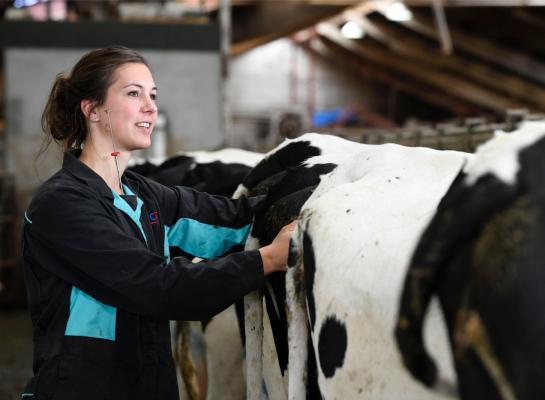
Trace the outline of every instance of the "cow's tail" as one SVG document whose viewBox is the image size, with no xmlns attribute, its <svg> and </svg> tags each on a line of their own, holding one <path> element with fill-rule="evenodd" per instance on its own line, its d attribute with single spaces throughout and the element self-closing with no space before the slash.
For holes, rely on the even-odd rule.
<svg viewBox="0 0 545 400">
<path fill-rule="evenodd" d="M 423 329 L 425 315 L 432 297 L 437 293 L 441 281 L 457 249 L 473 240 L 479 233 L 486 221 L 497 212 L 513 201 L 517 194 L 517 187 L 507 184 L 492 175 L 486 176 L 473 186 L 465 184 L 465 174 L 460 174 L 453 183 L 449 191 L 440 202 L 436 215 L 424 232 L 416 248 L 410 264 L 404 284 L 395 335 L 404 363 L 413 376 L 429 387 L 437 382 L 437 367 L 424 346 Z M 446 315 L 447 320 L 453 317 Z"/>
<path fill-rule="evenodd" d="M 244 323 L 246 371 L 246 400 L 259 400 L 262 398 L 263 390 L 262 380 L 263 376 L 263 361 L 262 357 L 263 351 L 263 321 L 262 290 L 257 290 L 248 294 L 244 298 Z M 244 184 L 240 184 L 231 198 L 237 199 L 248 195 L 249 190 Z M 250 235 L 247 239 L 245 246 L 245 250 L 255 250 L 259 248 L 259 244 L 257 240 Z"/>
<path fill-rule="evenodd" d="M 288 399 L 293 400 L 306 399 L 307 368 L 308 348 L 308 325 L 305 310 L 305 300 L 304 273 L 302 251 L 302 238 L 301 227 L 297 226 L 292 236 L 290 243 L 290 249 L 288 263 L 288 269 L 286 277 L 286 287 L 288 326 L 288 342 L 289 346 L 288 369 L 289 373 L 288 390 Z"/>
<path fill-rule="evenodd" d="M 463 175 L 461 172 L 455 179 L 450 188 L 439 204 L 436 214 L 433 219 L 423 232 L 412 256 L 401 293 L 399 311 L 395 332 L 395 337 L 405 366 L 413 376 L 428 387 L 433 387 L 438 382 L 438 368 L 425 347 L 424 340 L 424 321 L 431 299 L 436 293 L 443 267 L 447 264 L 456 243 L 459 238 L 459 234 L 454 235 L 453 228 L 458 225 L 454 219 L 457 200 L 464 199 L 464 195 L 458 194 Z"/>
<path fill-rule="evenodd" d="M 246 374 L 246 400 L 257 400 L 261 399 L 262 391 L 263 363 L 262 359 L 263 333 L 263 318 L 262 295 L 261 291 L 254 291 L 244 297 L 245 338 Z"/>
<path fill-rule="evenodd" d="M 248 294 L 244 298 L 245 342 L 246 368 L 246 400 L 258 400 L 262 398 L 263 388 L 262 382 L 263 374 L 263 361 L 262 357 L 263 351 L 263 312 L 262 297 L 263 295 L 261 290 L 257 290 Z M 260 247 L 257 239 L 249 236 L 246 243 L 245 250 L 254 250 Z"/>
<path fill-rule="evenodd" d="M 395 331 L 395 337 L 405 365 L 414 377 L 427 386 L 431 387 L 437 382 L 438 370 L 435 363 L 427 351 L 424 344 L 423 329 L 423 322 L 432 294 L 428 282 L 431 274 L 426 274 L 430 271 L 424 271 L 411 267 L 408 272 L 401 298 L 401 302 L 399 314 Z"/>
<path fill-rule="evenodd" d="M 424 340 L 424 321 L 432 298 L 436 293 L 442 270 L 448 260 L 448 255 L 453 247 L 449 235 L 445 235 L 444 229 L 452 224 L 448 208 L 444 208 L 440 205 L 436 215 L 433 220 L 424 231 L 415 250 L 409 265 L 400 299 L 399 313 L 395 331 L 395 335 L 398 347 L 401 353 L 404 364 L 413 376 L 428 387 L 432 387 L 437 383 L 438 375 L 438 368 L 426 348 Z"/>
</svg>

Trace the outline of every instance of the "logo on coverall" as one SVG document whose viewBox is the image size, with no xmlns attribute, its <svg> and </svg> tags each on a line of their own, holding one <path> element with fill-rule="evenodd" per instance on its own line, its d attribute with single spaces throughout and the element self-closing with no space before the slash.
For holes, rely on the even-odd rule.
<svg viewBox="0 0 545 400">
<path fill-rule="evenodd" d="M 158 211 L 154 211 L 149 214 L 149 216 L 150 224 L 153 225 L 158 223 Z"/>
</svg>

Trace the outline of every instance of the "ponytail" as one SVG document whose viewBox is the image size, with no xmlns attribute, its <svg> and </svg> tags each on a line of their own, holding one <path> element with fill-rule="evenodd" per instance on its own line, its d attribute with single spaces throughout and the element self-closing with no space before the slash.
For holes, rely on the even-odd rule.
<svg viewBox="0 0 545 400">
<path fill-rule="evenodd" d="M 80 106 L 82 98 L 81 93 L 75 89 L 68 78 L 59 73 L 56 78 L 41 118 L 41 122 L 42 128 L 45 133 L 48 144 L 53 140 L 62 146 L 64 150 L 76 148 L 80 148 L 85 139 L 87 128 L 86 120 Z"/>
</svg>

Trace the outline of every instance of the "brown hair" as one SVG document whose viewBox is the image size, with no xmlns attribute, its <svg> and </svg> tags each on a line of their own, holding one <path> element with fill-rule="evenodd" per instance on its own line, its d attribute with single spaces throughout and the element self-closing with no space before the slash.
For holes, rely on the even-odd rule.
<svg viewBox="0 0 545 400">
<path fill-rule="evenodd" d="M 90 51 L 83 56 L 73 68 L 70 75 L 57 74 L 41 119 L 42 128 L 46 135 L 40 154 L 44 153 L 52 139 L 63 146 L 64 150 L 80 148 L 85 139 L 87 132 L 86 118 L 81 109 L 81 101 L 85 99 L 93 101 L 98 105 L 102 105 L 105 100 L 106 94 L 109 87 L 115 79 L 114 74 L 118 67 L 127 63 L 140 63 L 150 67 L 145 58 L 135 51 L 122 46 L 113 46 Z"/>
</svg>

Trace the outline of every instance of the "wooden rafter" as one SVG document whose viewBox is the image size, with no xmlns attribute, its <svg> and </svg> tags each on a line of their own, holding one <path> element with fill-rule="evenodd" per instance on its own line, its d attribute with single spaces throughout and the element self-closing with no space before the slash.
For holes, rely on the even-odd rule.
<svg viewBox="0 0 545 400">
<path fill-rule="evenodd" d="M 384 66 L 434 86 L 446 92 L 482 107 L 501 113 L 510 108 L 524 108 L 523 104 L 510 98 L 493 92 L 466 80 L 445 72 L 436 70 L 428 66 L 415 63 L 393 54 L 383 47 L 364 40 L 358 43 L 343 36 L 335 25 L 328 23 L 322 23 L 317 26 L 317 31 L 319 35 L 363 57 L 371 60 Z"/>
<path fill-rule="evenodd" d="M 394 53 L 404 57 L 409 57 L 428 66 L 449 70 L 495 90 L 506 94 L 522 101 L 532 108 L 541 108 L 545 106 L 545 89 L 533 83 L 490 66 L 485 63 L 478 62 L 459 54 L 455 54 L 448 56 L 443 55 L 438 49 L 431 46 L 426 42 L 416 36 L 412 36 L 400 31 L 384 19 L 376 19 L 372 20 L 352 13 L 344 15 L 351 21 L 361 26 L 367 34 L 385 45 Z"/>
<path fill-rule="evenodd" d="M 260 6 L 254 6 L 245 8 L 245 12 L 234 16 L 232 24 L 233 28 L 233 43 L 230 50 L 230 56 L 234 56 L 269 42 L 292 34 L 333 16 L 339 13 L 343 9 L 338 7 L 326 7 L 291 4 L 280 7 L 274 4 L 264 4 Z"/>
<path fill-rule="evenodd" d="M 399 91 L 407 93 L 426 102 L 434 105 L 449 111 L 455 115 L 467 116 L 475 114 L 476 110 L 468 103 L 444 94 L 437 90 L 431 90 L 423 85 L 416 84 L 411 81 L 398 76 L 388 70 L 368 62 L 356 56 L 350 51 L 335 43 L 327 40 L 311 40 L 311 41 L 301 44 L 326 60 L 331 61 L 338 65 L 341 59 L 343 65 L 357 74 L 364 80 L 377 80 Z"/>
<path fill-rule="evenodd" d="M 535 60 L 528 56 L 515 50 L 494 43 L 480 37 L 473 36 L 463 33 L 455 28 L 451 28 L 451 32 L 454 48 L 461 49 L 475 56 L 497 65 L 508 69 L 540 83 L 545 85 L 545 64 Z M 428 18 L 421 16 L 417 16 L 409 21 L 404 21 L 400 23 L 418 33 L 433 39 L 437 39 L 437 33 L 432 21 Z"/>
</svg>

